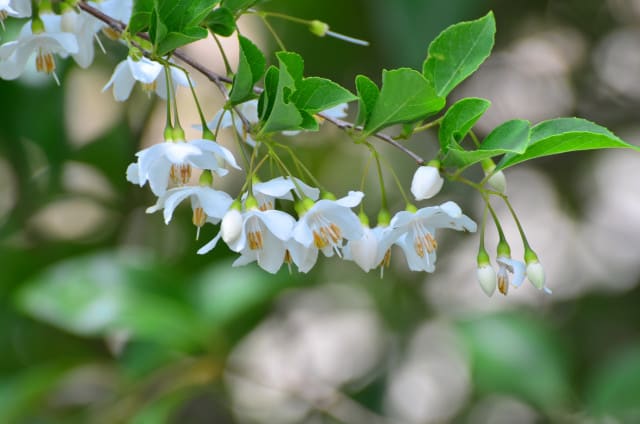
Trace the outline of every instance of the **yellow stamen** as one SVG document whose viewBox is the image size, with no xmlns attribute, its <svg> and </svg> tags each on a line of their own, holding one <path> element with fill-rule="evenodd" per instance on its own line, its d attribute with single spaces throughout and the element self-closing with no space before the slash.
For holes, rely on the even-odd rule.
<svg viewBox="0 0 640 424">
<path fill-rule="evenodd" d="M 248 232 L 247 236 L 249 243 L 249 248 L 252 250 L 258 250 L 263 248 L 263 241 L 262 232 L 259 230 L 255 231 Z"/>
<path fill-rule="evenodd" d="M 141 84 L 142 88 L 145 92 L 151 92 L 155 91 L 157 86 L 157 82 L 155 81 L 154 81 L 150 83 L 143 83 Z"/>
<path fill-rule="evenodd" d="M 110 27 L 106 27 L 102 29 L 103 34 L 109 38 L 110 39 L 116 41 L 120 39 L 120 33 L 112 28 Z"/>
<path fill-rule="evenodd" d="M 173 164 L 170 169 L 170 178 L 172 183 L 176 185 L 184 185 L 188 183 L 191 178 L 192 170 L 191 165 L 187 164 L 183 164 L 177 165 Z"/>
<path fill-rule="evenodd" d="M 53 56 L 51 53 L 47 53 L 40 50 L 36 58 L 36 68 L 38 72 L 43 72 L 48 74 L 52 74 L 55 70 L 55 61 Z"/>
<path fill-rule="evenodd" d="M 202 207 L 196 207 L 193 211 L 192 221 L 193 225 L 197 227 L 196 239 L 200 238 L 199 237 L 200 229 L 205 223 L 207 217 Z"/>
<path fill-rule="evenodd" d="M 506 296 L 508 292 L 509 284 L 508 278 L 506 274 L 503 274 L 499 273 L 498 276 L 498 288 L 501 294 L 505 295 Z"/>
</svg>

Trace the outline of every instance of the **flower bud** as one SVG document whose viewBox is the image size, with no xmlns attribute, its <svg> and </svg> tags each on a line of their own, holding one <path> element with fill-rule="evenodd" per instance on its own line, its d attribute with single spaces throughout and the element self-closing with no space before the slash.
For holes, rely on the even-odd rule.
<svg viewBox="0 0 640 424">
<path fill-rule="evenodd" d="M 326 23 L 318 20 L 314 20 L 310 22 L 309 27 L 310 32 L 315 35 L 320 37 L 324 37 L 327 33 L 329 30 L 329 25 Z"/>
<path fill-rule="evenodd" d="M 506 186 L 507 184 L 505 174 L 501 171 L 499 171 L 494 173 L 489 177 L 487 181 L 489 185 L 497 191 L 504 194 L 506 191 Z"/>
<path fill-rule="evenodd" d="M 242 230 L 242 222 L 243 222 L 241 213 L 237 209 L 232 207 L 233 208 L 229 209 L 223 217 L 220 230 L 222 239 L 228 244 L 238 239 L 241 234 Z"/>
<path fill-rule="evenodd" d="M 442 187 L 444 181 L 440 175 L 439 171 L 436 167 L 430 166 L 421 166 L 416 171 L 413 177 L 411 185 L 411 191 L 417 201 L 428 199 L 436 195 Z"/>
<path fill-rule="evenodd" d="M 495 271 L 490 264 L 485 264 L 477 268 L 477 276 L 480 286 L 486 295 L 490 297 L 494 294 L 497 286 L 497 276 Z"/>
<path fill-rule="evenodd" d="M 532 284 L 537 288 L 541 290 L 545 288 L 545 276 L 544 269 L 540 263 L 536 261 L 536 262 L 527 263 L 526 272 L 527 277 Z"/>
</svg>

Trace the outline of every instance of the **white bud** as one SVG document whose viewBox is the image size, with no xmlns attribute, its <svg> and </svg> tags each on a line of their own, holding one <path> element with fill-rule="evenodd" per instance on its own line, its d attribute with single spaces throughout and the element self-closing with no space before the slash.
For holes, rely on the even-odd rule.
<svg viewBox="0 0 640 424">
<path fill-rule="evenodd" d="M 497 277 L 495 271 L 491 265 L 487 264 L 478 267 L 477 272 L 477 277 L 481 287 L 487 296 L 491 297 L 495 291 L 497 286 Z"/>
<path fill-rule="evenodd" d="M 221 230 L 222 239 L 228 244 L 238 239 L 242 231 L 242 225 L 243 221 L 241 213 L 237 209 L 233 208 L 227 211 L 223 217 L 221 224 Z"/>
<path fill-rule="evenodd" d="M 411 191 L 417 201 L 431 198 L 439 192 L 444 182 L 443 178 L 441 177 L 438 169 L 432 166 L 421 166 L 416 171 L 413 177 L 411 185 Z"/>
<path fill-rule="evenodd" d="M 498 171 L 493 174 L 487 181 L 489 185 L 497 191 L 501 193 L 505 193 L 507 184 L 505 175 L 502 171 Z"/>
<path fill-rule="evenodd" d="M 537 262 L 532 262 L 527 265 L 526 270 L 527 277 L 532 284 L 537 288 L 541 290 L 545 288 L 545 276 L 544 269 L 540 263 L 536 261 Z"/>
<path fill-rule="evenodd" d="M 367 272 L 379 265 L 376 262 L 378 247 L 378 241 L 373 231 L 367 226 L 363 226 L 363 237 L 358 240 L 354 240 L 350 242 L 350 251 L 351 257 L 355 263 L 359 266 L 366 272 Z"/>
</svg>

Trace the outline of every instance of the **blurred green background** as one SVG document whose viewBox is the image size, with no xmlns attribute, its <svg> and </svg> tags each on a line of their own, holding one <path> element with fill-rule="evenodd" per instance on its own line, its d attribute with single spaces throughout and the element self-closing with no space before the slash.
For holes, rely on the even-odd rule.
<svg viewBox="0 0 640 424">
<path fill-rule="evenodd" d="M 182 207 L 167 228 L 158 214 L 146 215 L 143 210 L 154 201 L 149 191 L 125 182 L 125 168 L 141 147 L 161 140 L 162 108 L 138 89 L 129 103 L 116 105 L 109 93 L 99 93 L 115 64 L 127 54 L 121 46 L 105 40 L 110 56 L 99 54 L 95 65 L 87 71 L 59 62 L 62 87 L 32 74 L 18 82 L 0 83 L 0 423 L 377 423 L 427 423 L 640 422 L 640 212 L 639 157 L 629 152 L 584 153 L 542 160 L 507 171 L 508 192 L 548 275 L 551 297 L 528 286 L 486 299 L 475 280 L 476 235 L 441 234 L 437 272 L 431 275 L 408 272 L 399 253 L 383 278 L 336 259 L 322 259 L 309 275 L 283 270 L 273 277 L 254 266 L 231 268 L 233 256 L 223 245 L 205 257 L 194 252 L 217 231 L 207 226 L 197 242 L 188 207 Z M 304 28 L 285 21 L 271 21 L 288 48 L 304 55 L 307 74 L 329 77 L 352 89 L 355 75 L 362 72 L 379 82 L 381 68 L 422 65 L 428 43 L 446 26 L 495 11 L 498 29 L 494 56 L 452 96 L 481 96 L 493 100 L 491 111 L 478 124 L 482 135 L 504 120 L 519 117 L 535 122 L 557 116 L 580 116 L 601 123 L 631 143 L 640 143 L 640 0 L 395 0 L 326 0 L 322 2 L 274 0 L 264 4 L 265 9 L 328 22 L 333 30 L 371 41 L 368 49 L 314 36 Z M 336 130 L 325 125 L 320 134 L 291 142 L 323 181 L 339 195 L 357 186 L 366 154 Z M 434 202 L 456 199 L 471 218 L 481 219 L 480 196 L 448 183 Z M 257 19 L 246 17 L 241 28 L 266 49 L 275 45 Z M 217 70 L 223 69 L 211 41 L 191 47 L 190 53 Z M 414 166 L 406 157 L 380 146 L 408 186 Z M 197 84 L 210 117 L 222 105 L 213 88 L 202 79 Z M 409 146 L 428 158 L 433 152 L 433 133 L 412 139 Z M 521 254 L 517 233 L 504 208 L 499 208 L 516 257 Z M 377 209 L 375 182 L 367 187 L 366 209 L 374 219 Z M 224 181 L 230 191 L 242 184 L 238 174 Z M 397 211 L 404 206 L 395 192 L 390 201 Z M 487 242 L 491 251 L 497 239 L 491 233 Z M 7 36 L 20 27 L 8 23 Z M 193 106 L 185 95 L 184 109 Z"/>
</svg>

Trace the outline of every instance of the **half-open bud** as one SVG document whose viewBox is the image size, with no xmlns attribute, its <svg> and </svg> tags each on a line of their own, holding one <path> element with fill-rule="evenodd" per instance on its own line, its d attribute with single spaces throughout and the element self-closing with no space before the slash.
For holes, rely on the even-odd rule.
<svg viewBox="0 0 640 424">
<path fill-rule="evenodd" d="M 411 191 L 417 201 L 428 199 L 436 195 L 441 190 L 444 181 L 440 175 L 439 171 L 436 167 L 429 165 L 425 166 L 422 166 L 417 169 L 413 177 L 411 185 Z"/>
</svg>

